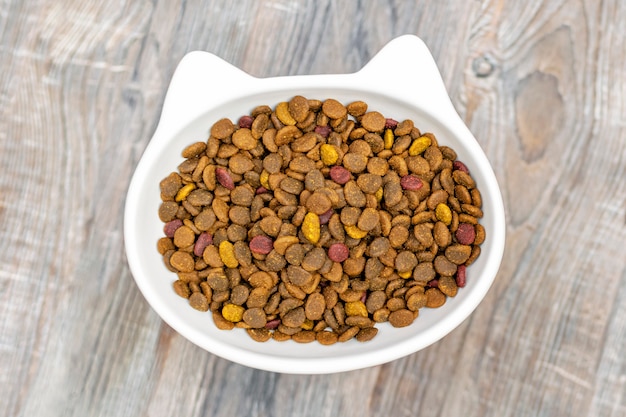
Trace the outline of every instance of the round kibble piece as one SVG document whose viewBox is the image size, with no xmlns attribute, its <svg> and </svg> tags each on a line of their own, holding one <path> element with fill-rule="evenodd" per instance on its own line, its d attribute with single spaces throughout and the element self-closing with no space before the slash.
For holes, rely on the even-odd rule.
<svg viewBox="0 0 626 417">
<path fill-rule="evenodd" d="M 244 322 L 252 328 L 264 328 L 267 322 L 265 313 L 262 308 L 249 308 L 243 313 L 242 318 Z"/>
<path fill-rule="evenodd" d="M 386 121 L 385 117 L 380 113 L 376 111 L 372 111 L 367 113 L 363 115 L 361 121 L 361 125 L 367 130 L 371 132 L 381 132 L 384 130 Z"/>
<path fill-rule="evenodd" d="M 176 269 L 181 272 L 192 272 L 195 267 L 195 263 L 193 257 L 189 253 L 180 251 L 175 251 L 171 256 L 169 261 L 172 266 Z"/>
<path fill-rule="evenodd" d="M 342 262 L 346 260 L 349 256 L 349 248 L 345 244 L 341 243 L 334 243 L 329 247 L 328 252 L 328 258 L 334 262 Z"/>
<path fill-rule="evenodd" d="M 455 236 L 458 242 L 463 245 L 470 245 L 474 242 L 476 235 L 474 225 L 466 223 L 460 223 L 455 233 Z"/>
<path fill-rule="evenodd" d="M 446 301 L 446 296 L 437 288 L 430 288 L 425 292 L 427 299 L 426 306 L 430 308 L 437 308 L 442 306 Z"/>
<path fill-rule="evenodd" d="M 334 99 L 326 99 L 322 105 L 322 110 L 325 115 L 332 119 L 339 119 L 347 115 L 347 111 L 346 107 L 338 101 Z"/>
<path fill-rule="evenodd" d="M 415 191 L 420 189 L 423 185 L 422 181 L 417 176 L 411 175 L 406 175 L 401 178 L 400 183 L 402 189 L 406 190 Z"/>
<path fill-rule="evenodd" d="M 417 260 L 416 255 L 409 251 L 402 251 L 398 253 L 398 254 L 395 260 L 395 266 L 398 271 L 401 272 L 413 271 L 417 264 Z"/>
<path fill-rule="evenodd" d="M 195 239 L 195 234 L 192 229 L 187 226 L 181 226 L 175 231 L 174 236 L 174 245 L 180 248 L 184 248 L 188 247 L 194 243 Z"/>
<path fill-rule="evenodd" d="M 321 293 L 312 293 L 307 299 L 305 306 L 305 314 L 307 319 L 312 320 L 318 320 L 322 319 L 324 311 L 326 307 L 326 303 L 325 298 Z"/>
<path fill-rule="evenodd" d="M 235 131 L 235 127 L 229 119 L 225 118 L 220 120 L 219 120 L 211 127 L 210 131 L 210 135 L 218 139 L 225 139 L 229 137 Z"/>
<path fill-rule="evenodd" d="M 308 198 L 306 203 L 306 207 L 309 211 L 319 215 L 323 214 L 327 212 L 331 209 L 332 205 L 331 201 L 325 193 L 316 191 Z"/>
<path fill-rule="evenodd" d="M 357 226 L 360 230 L 366 231 L 370 231 L 378 226 L 380 222 L 379 214 L 377 210 L 368 207 L 363 210 L 358 219 Z"/>
<path fill-rule="evenodd" d="M 260 254 L 264 254 L 264 255 L 268 254 L 272 251 L 273 247 L 273 241 L 268 236 L 258 235 L 251 239 L 250 244 L 250 251 L 254 253 Z"/>
<path fill-rule="evenodd" d="M 350 171 L 345 168 L 341 166 L 334 166 L 330 169 L 329 174 L 331 179 L 338 184 L 343 185 L 350 181 L 351 177 Z"/>
<path fill-rule="evenodd" d="M 401 309 L 391 312 L 388 319 L 390 324 L 394 327 L 405 327 L 411 324 L 414 320 L 414 313 L 407 309 Z"/>
<path fill-rule="evenodd" d="M 209 307 L 209 304 L 207 299 L 205 295 L 200 292 L 194 292 L 189 298 L 189 302 L 191 306 L 192 307 L 197 310 L 202 311 L 208 311 Z"/>
<path fill-rule="evenodd" d="M 469 257 L 471 253 L 471 246 L 458 244 L 447 247 L 445 253 L 445 257 L 454 264 L 459 265 L 465 263 Z"/>
<path fill-rule="evenodd" d="M 367 157 L 361 154 L 355 153 L 347 153 L 343 158 L 343 164 L 345 168 L 349 171 L 353 173 L 359 173 L 365 170 L 367 163 Z"/>
</svg>

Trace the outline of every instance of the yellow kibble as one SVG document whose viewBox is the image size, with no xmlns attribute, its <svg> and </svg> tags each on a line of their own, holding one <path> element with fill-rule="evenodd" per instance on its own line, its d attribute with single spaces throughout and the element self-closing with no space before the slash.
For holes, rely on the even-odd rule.
<svg viewBox="0 0 626 417">
<path fill-rule="evenodd" d="M 384 149 L 391 149 L 393 145 L 394 139 L 394 135 L 392 130 L 390 129 L 386 129 L 384 133 Z"/>
<path fill-rule="evenodd" d="M 398 276 L 399 276 L 404 279 L 407 279 L 411 277 L 413 272 L 414 271 L 411 270 L 403 272 L 398 272 Z"/>
<path fill-rule="evenodd" d="M 452 214 L 450 209 L 446 204 L 442 203 L 441 203 L 436 206 L 435 213 L 437 219 L 442 222 L 446 225 L 450 225 L 452 218 Z"/>
<path fill-rule="evenodd" d="M 289 111 L 288 104 L 287 102 L 280 102 L 276 107 L 276 115 L 281 122 L 286 125 L 294 125 L 296 124 L 296 120 L 292 117 Z"/>
<path fill-rule="evenodd" d="M 362 301 L 355 301 L 351 302 L 347 302 L 345 305 L 345 311 L 348 316 L 357 316 L 368 317 L 368 314 L 366 306 Z"/>
<path fill-rule="evenodd" d="M 300 327 L 305 330 L 312 330 L 314 325 L 313 321 L 309 319 L 306 319 L 302 325 Z"/>
<path fill-rule="evenodd" d="M 380 202 L 382 200 L 383 196 L 383 188 L 381 187 L 375 192 L 375 196 L 376 200 Z"/>
<path fill-rule="evenodd" d="M 175 197 L 175 202 L 179 202 L 183 200 L 189 195 L 191 191 L 193 191 L 196 187 L 194 183 L 190 183 L 181 188 L 178 192 Z"/>
<path fill-rule="evenodd" d="M 338 161 L 339 155 L 338 151 L 333 145 L 327 144 L 323 144 L 320 148 L 320 156 L 323 163 L 328 166 L 334 164 Z"/>
<path fill-rule="evenodd" d="M 240 265 L 235 256 L 234 246 L 231 242 L 224 240 L 219 245 L 219 254 L 222 261 L 226 267 L 231 268 L 236 268 Z"/>
<path fill-rule="evenodd" d="M 367 234 L 368 232 L 360 229 L 356 226 L 352 225 L 351 226 L 345 225 L 344 228 L 346 232 L 351 238 L 358 239 L 364 238 Z"/>
<path fill-rule="evenodd" d="M 234 304 L 226 304 L 222 309 L 222 316 L 228 321 L 236 323 L 242 320 L 245 309 L 244 307 Z"/>
<path fill-rule="evenodd" d="M 269 172 L 265 170 L 263 170 L 261 174 L 260 173 L 259 181 L 262 186 L 268 190 L 270 190 L 269 177 Z"/>
<path fill-rule="evenodd" d="M 320 221 L 318 215 L 314 213 L 310 212 L 305 215 L 301 228 L 303 234 L 307 240 L 314 244 L 318 243 L 320 236 L 321 230 Z"/>
<path fill-rule="evenodd" d="M 416 156 L 420 154 L 426 150 L 431 144 L 431 139 L 426 136 L 421 136 L 413 141 L 408 150 L 409 156 Z"/>
</svg>

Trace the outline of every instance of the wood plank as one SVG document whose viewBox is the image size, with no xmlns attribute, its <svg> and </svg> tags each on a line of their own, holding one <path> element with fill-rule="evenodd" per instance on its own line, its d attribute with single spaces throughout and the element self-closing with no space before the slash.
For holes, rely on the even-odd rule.
<svg viewBox="0 0 626 417">
<path fill-rule="evenodd" d="M 626 321 L 626 203 L 625 101 L 626 93 L 626 4 L 620 0 L 442 1 L 437 2 L 248 0 L 132 1 L 4 0 L 0 8 L 0 282 L 0 416 L 184 415 L 195 416 L 416 416 L 555 416 L 620 416 L 626 414 Z M 388 41 L 406 32 L 421 36 L 433 52 L 455 107 L 484 148 L 502 188 L 507 214 L 507 247 L 497 281 L 475 313 L 446 338 L 418 353 L 379 367 L 330 375 L 284 375 L 255 370 L 223 360 L 191 344 L 161 321 L 138 291 L 127 266 L 123 247 L 122 218 L 126 190 L 134 169 L 157 124 L 167 85 L 179 60 L 191 50 L 208 50 L 257 77 L 356 72 Z"/>
</svg>

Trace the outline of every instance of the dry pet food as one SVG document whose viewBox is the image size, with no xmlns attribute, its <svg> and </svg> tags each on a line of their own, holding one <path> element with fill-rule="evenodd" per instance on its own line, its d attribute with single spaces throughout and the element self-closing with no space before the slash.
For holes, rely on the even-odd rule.
<svg viewBox="0 0 626 417">
<path fill-rule="evenodd" d="M 260 105 L 234 123 L 226 118 L 214 122 L 207 141 L 194 143 L 182 150 L 183 162 L 160 183 L 162 203 L 157 213 L 164 224 L 164 236 L 156 244 L 167 268 L 178 275 L 172 289 L 195 309 L 210 312 L 218 329 L 243 328 L 256 342 L 293 340 L 300 343 L 318 342 L 327 345 L 354 339 L 364 343 L 377 335 L 376 323 L 388 322 L 395 327 L 410 326 L 422 308 L 439 308 L 471 279 L 466 269 L 478 257 L 487 233 L 479 221 L 483 215 L 481 195 L 466 165 L 459 161 L 453 148 L 440 145 L 432 133 L 422 133 L 411 120 L 397 121 L 370 110 L 365 102 L 357 101 L 345 105 L 334 99 L 318 100 L 296 96 L 273 107 Z"/>
</svg>

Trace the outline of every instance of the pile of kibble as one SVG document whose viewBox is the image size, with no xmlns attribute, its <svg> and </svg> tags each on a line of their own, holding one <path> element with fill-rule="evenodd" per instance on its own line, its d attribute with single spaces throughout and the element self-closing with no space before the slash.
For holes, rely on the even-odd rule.
<svg viewBox="0 0 626 417">
<path fill-rule="evenodd" d="M 466 269 L 479 255 L 485 232 L 478 220 L 483 217 L 481 195 L 467 168 L 450 147 L 439 145 L 434 134 L 420 132 L 412 120 L 396 121 L 368 108 L 366 102 L 358 101 L 345 105 L 334 99 L 320 101 L 297 96 L 272 108 L 263 104 L 240 118 L 236 124 L 225 118 L 213 123 L 208 140 L 191 144 L 181 152 L 185 160 L 160 183 L 162 203 L 158 211 L 166 235 L 157 242 L 167 268 L 178 275 L 172 289 L 197 310 L 211 312 L 218 329 L 244 328 L 255 341 L 288 340 L 329 344 L 350 340 L 367 341 L 377 335 L 376 323 L 388 322 L 396 328 L 411 325 L 421 308 L 439 308 L 466 283 Z"/>
</svg>

